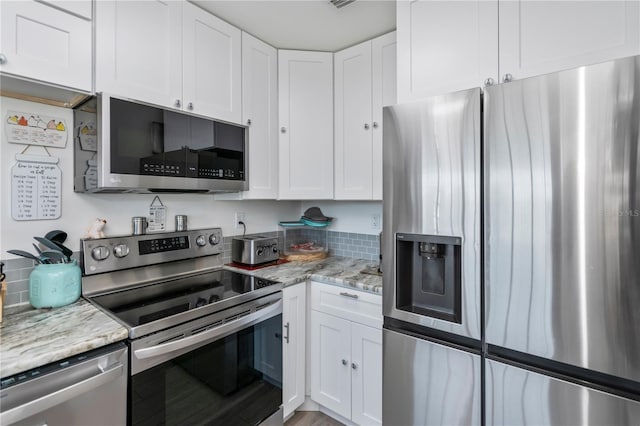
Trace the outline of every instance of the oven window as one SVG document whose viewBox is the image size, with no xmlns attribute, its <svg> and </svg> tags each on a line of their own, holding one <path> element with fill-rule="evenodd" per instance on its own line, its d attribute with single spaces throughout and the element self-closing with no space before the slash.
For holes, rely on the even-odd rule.
<svg viewBox="0 0 640 426">
<path fill-rule="evenodd" d="M 131 425 L 189 425 L 196 424 L 219 425 L 256 425 L 278 410 L 282 403 L 282 316 L 278 315 L 267 320 L 221 339 L 133 376 L 131 390 Z"/>
</svg>

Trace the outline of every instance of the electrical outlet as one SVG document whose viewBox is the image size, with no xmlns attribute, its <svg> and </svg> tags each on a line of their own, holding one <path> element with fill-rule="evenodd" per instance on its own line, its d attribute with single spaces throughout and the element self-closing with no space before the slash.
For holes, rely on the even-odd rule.
<svg viewBox="0 0 640 426">
<path fill-rule="evenodd" d="M 238 223 L 240 222 L 244 222 L 246 226 L 245 213 L 246 212 L 235 212 L 235 228 L 242 228 L 242 225 Z"/>
<path fill-rule="evenodd" d="M 380 229 L 380 226 L 381 218 L 380 214 L 372 214 L 371 217 L 371 228 L 376 229 Z"/>
</svg>

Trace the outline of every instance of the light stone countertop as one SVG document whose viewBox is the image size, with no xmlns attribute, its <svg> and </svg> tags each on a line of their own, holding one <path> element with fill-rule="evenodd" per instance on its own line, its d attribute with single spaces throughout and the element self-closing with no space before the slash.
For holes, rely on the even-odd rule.
<svg viewBox="0 0 640 426">
<path fill-rule="evenodd" d="M 0 377 L 4 377 L 35 368 L 128 338 L 128 330 L 123 326 L 82 298 L 76 302 L 63 307 L 50 309 L 35 309 L 29 305 L 23 305 L 6 308 L 0 330 Z"/>
<path fill-rule="evenodd" d="M 73 304 L 53 309 L 35 309 L 28 305 L 24 305 L 6 308 L 3 321 L 0 327 L 0 377 L 4 377 L 35 368 L 125 339 L 129 336 L 126 328 L 82 298 Z M 302 262 L 296 261 L 254 270 L 252 271 L 228 266 L 224 268 L 280 282 L 286 287 L 309 279 L 330 284 L 353 288 L 382 295 L 382 280 L 380 276 L 361 273 L 366 268 L 374 269 L 378 266 L 371 261 L 341 257 L 329 257 L 320 261 Z"/>
<path fill-rule="evenodd" d="M 357 259 L 334 256 L 322 260 L 307 262 L 295 261 L 273 266 L 252 270 L 248 270 L 225 265 L 225 269 L 231 270 L 257 276 L 263 278 L 282 282 L 284 287 L 311 279 L 312 280 L 361 290 L 382 295 L 382 276 L 367 274 L 360 272 L 365 269 L 377 269 L 377 265 L 368 260 Z"/>
</svg>

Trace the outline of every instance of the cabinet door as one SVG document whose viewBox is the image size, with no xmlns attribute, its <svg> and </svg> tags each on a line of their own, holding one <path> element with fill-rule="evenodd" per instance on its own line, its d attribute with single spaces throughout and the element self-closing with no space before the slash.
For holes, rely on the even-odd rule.
<svg viewBox="0 0 640 426">
<path fill-rule="evenodd" d="M 400 103 L 414 100 L 427 96 L 482 86 L 485 79 L 490 77 L 496 79 L 498 75 L 498 19 L 497 0 L 449 1 L 415 0 L 415 1 L 397 1 L 398 77 L 398 99 Z"/>
<path fill-rule="evenodd" d="M 284 199 L 333 199 L 333 68 L 332 53 L 279 50 L 279 117 L 280 123 L 279 146 L 279 198 Z"/>
<path fill-rule="evenodd" d="M 312 310 L 311 315 L 311 366 L 311 399 L 346 418 L 351 418 L 351 345 L 350 330 L 351 322 L 343 319 Z"/>
<path fill-rule="evenodd" d="M 188 2 L 183 2 L 183 100 L 185 109 L 200 114 L 240 124 L 242 118 L 241 103 L 242 99 L 241 86 L 241 31 L 207 12 Z"/>
<path fill-rule="evenodd" d="M 18 76 L 39 80 L 90 92 L 92 88 L 91 53 L 91 22 L 35 1 L 4 1 L 0 3 L 1 11 L 1 52 L 6 58 L 0 66 L 0 71 Z"/>
<path fill-rule="evenodd" d="M 372 65 L 371 40 L 338 52 L 334 55 L 335 125 L 334 141 L 335 153 L 335 199 L 372 199 L 372 136 L 373 130 L 371 120 L 372 98 Z"/>
<path fill-rule="evenodd" d="M 242 33 L 242 59 L 243 99 L 242 103 L 243 115 L 243 123 L 249 126 L 249 180 L 250 190 L 243 193 L 243 198 L 256 199 L 276 199 L 278 194 L 277 178 L 278 170 L 278 147 L 277 114 L 278 110 L 277 75 L 277 50 L 247 33 Z"/>
<path fill-rule="evenodd" d="M 382 330 L 358 324 L 352 322 L 351 332 L 352 347 L 351 351 L 352 365 L 352 415 L 351 420 L 357 424 L 364 425 L 382 424 Z"/>
<path fill-rule="evenodd" d="M 96 91 L 114 94 L 163 106 L 180 106 L 182 97 L 182 29 L 182 2 L 148 1 L 96 1 Z"/>
<path fill-rule="evenodd" d="M 638 54 L 640 53 L 640 1 L 615 1 L 611 0 L 591 1 L 521 1 L 501 1 L 500 6 L 499 26 L 500 36 L 500 75 L 511 74 L 515 78 L 522 78 Z"/>
<path fill-rule="evenodd" d="M 382 148 L 383 134 L 382 123 L 383 107 L 397 104 L 397 87 L 396 32 L 392 32 L 372 40 L 372 156 L 372 199 L 377 200 L 382 200 Z"/>
<path fill-rule="evenodd" d="M 283 401 L 285 418 L 305 401 L 305 377 L 306 355 L 305 351 L 306 319 L 306 285 L 304 283 L 283 288 L 283 380 Z"/>
</svg>

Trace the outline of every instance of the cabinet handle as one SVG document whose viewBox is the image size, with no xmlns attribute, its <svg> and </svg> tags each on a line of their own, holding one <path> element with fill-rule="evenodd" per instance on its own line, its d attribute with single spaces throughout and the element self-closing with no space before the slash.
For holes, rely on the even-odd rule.
<svg viewBox="0 0 640 426">
<path fill-rule="evenodd" d="M 284 337 L 285 340 L 288 345 L 289 341 L 289 336 L 290 328 L 290 324 L 288 321 L 284 326 L 284 327 L 286 330 L 286 335 Z"/>
<path fill-rule="evenodd" d="M 352 294 L 345 292 L 341 292 L 340 295 L 343 296 L 355 299 L 358 299 L 358 295 L 356 294 Z"/>
<path fill-rule="evenodd" d="M 492 86 L 495 82 L 493 78 L 489 77 L 490 78 L 485 79 L 484 84 L 486 86 Z"/>
<path fill-rule="evenodd" d="M 286 127 L 281 127 L 280 131 L 282 132 L 280 133 L 284 133 L 283 134 L 287 132 L 287 131 Z"/>
<path fill-rule="evenodd" d="M 6 64 L 7 62 L 7 58 L 5 54 L 0 53 L 0 65 Z"/>
<path fill-rule="evenodd" d="M 370 128 L 369 124 L 367 123 L 364 124 L 364 129 L 367 130 Z"/>
<path fill-rule="evenodd" d="M 174 103 L 174 105 L 176 108 L 180 108 L 181 106 L 181 102 L 178 98 Z"/>
<path fill-rule="evenodd" d="M 353 370 L 356 370 L 358 366 L 357 365 L 356 363 L 352 363 L 351 366 Z"/>
<path fill-rule="evenodd" d="M 375 129 L 379 127 L 378 123 L 374 121 L 373 124 L 373 128 Z"/>
<path fill-rule="evenodd" d="M 348 361 L 346 359 L 342 359 L 342 364 L 343 366 L 347 366 L 348 365 Z"/>
<path fill-rule="evenodd" d="M 247 120 L 247 125 L 251 126 L 250 125 L 252 124 L 252 120 L 250 119 Z"/>
<path fill-rule="evenodd" d="M 187 106 L 187 107 L 189 110 L 193 110 L 194 108 L 194 106 L 192 102 L 189 102 Z"/>
<path fill-rule="evenodd" d="M 509 73 L 508 73 L 503 76 L 503 82 L 508 82 L 512 81 L 513 78 L 511 74 Z"/>
</svg>

